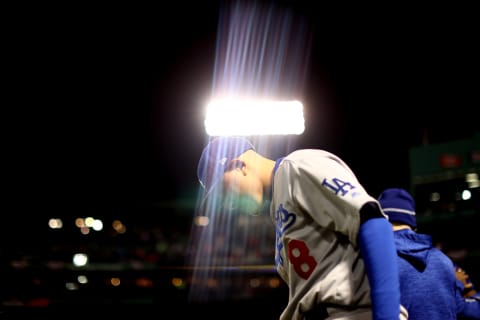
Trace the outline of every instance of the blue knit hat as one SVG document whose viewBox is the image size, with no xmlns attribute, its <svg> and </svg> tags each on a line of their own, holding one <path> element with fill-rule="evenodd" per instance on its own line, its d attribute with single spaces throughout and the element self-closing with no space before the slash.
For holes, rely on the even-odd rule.
<svg viewBox="0 0 480 320">
<path fill-rule="evenodd" d="M 204 193 L 202 197 L 202 206 L 212 194 L 217 194 L 216 190 L 221 190 L 221 181 L 224 174 L 229 165 L 230 160 L 235 159 L 248 150 L 255 150 L 254 145 L 247 139 L 242 137 L 228 136 L 223 137 L 217 137 L 212 139 L 203 150 L 197 168 L 197 174 L 200 184 L 204 189 Z"/>
<path fill-rule="evenodd" d="M 397 222 L 402 223 L 408 225 L 414 229 L 417 229 L 415 207 L 415 202 L 413 198 L 410 193 L 403 189 L 399 188 L 390 188 L 384 190 L 380 195 L 378 199 L 382 208 L 384 212 L 389 218 L 389 222 Z"/>
</svg>

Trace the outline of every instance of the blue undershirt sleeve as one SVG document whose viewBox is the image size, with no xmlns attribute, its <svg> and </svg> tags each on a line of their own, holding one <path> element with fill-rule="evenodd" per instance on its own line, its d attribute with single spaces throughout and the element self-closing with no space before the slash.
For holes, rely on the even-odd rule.
<svg viewBox="0 0 480 320">
<path fill-rule="evenodd" d="M 371 289 L 371 294 L 373 319 L 378 320 L 398 320 L 400 313 L 400 290 L 398 264 L 396 250 L 394 242 L 392 226 L 387 219 L 382 216 L 370 216 L 362 221 L 359 232 L 359 242 L 361 254 L 364 260 L 365 266 Z"/>
</svg>

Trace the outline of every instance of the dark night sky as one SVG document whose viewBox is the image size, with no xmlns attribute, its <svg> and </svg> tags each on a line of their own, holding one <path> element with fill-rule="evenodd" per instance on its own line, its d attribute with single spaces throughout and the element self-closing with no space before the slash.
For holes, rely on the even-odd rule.
<svg viewBox="0 0 480 320">
<path fill-rule="evenodd" d="M 144 207 L 174 201 L 197 189 L 196 163 L 206 138 L 201 114 L 205 97 L 210 94 L 218 19 L 219 1 L 190 5 L 184 3 L 147 7 L 21 8 L 12 9 L 3 48 L 7 99 L 3 107 L 13 117 L 4 117 L 7 124 L 7 173 L 8 205 L 12 204 L 13 212 L 54 212 Z M 319 147 L 335 152 L 350 164 L 366 187 L 375 194 L 385 187 L 396 185 L 408 187 L 408 148 L 420 145 L 425 129 L 432 143 L 470 137 L 479 127 L 473 116 L 479 105 L 478 19 L 471 8 L 411 5 L 407 7 L 322 7 L 300 1 L 292 9 L 312 25 L 313 39 L 309 75 L 304 102 L 308 115 L 305 134 L 296 140 L 298 147 Z M 331 119 L 323 119 L 325 109 Z"/>
</svg>

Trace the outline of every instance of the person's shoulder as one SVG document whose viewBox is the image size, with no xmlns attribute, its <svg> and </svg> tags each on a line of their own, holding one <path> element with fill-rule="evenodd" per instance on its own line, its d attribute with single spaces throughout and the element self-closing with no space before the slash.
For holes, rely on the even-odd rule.
<svg viewBox="0 0 480 320">
<path fill-rule="evenodd" d="M 284 158 L 289 159 L 305 159 L 319 157 L 327 157 L 325 158 L 332 157 L 337 157 L 337 156 L 325 150 L 319 149 L 299 149 L 294 151 L 293 151 Z"/>
<path fill-rule="evenodd" d="M 435 256 L 436 258 L 437 259 L 443 262 L 445 266 L 448 270 L 454 270 L 455 264 L 447 254 L 441 250 L 435 247 L 432 247 L 430 250 L 430 254 Z"/>
<path fill-rule="evenodd" d="M 292 164 L 296 163 L 300 165 L 301 164 L 319 164 L 321 163 L 326 165 L 330 164 L 332 165 L 335 163 L 337 166 L 339 164 L 345 167 L 348 167 L 342 159 L 336 155 L 328 151 L 321 149 L 299 149 L 294 151 L 287 155 L 284 159 Z"/>
</svg>

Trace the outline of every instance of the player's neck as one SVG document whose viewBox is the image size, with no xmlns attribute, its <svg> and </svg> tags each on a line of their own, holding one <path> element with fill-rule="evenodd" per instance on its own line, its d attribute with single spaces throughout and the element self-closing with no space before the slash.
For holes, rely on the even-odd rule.
<svg viewBox="0 0 480 320">
<path fill-rule="evenodd" d="M 262 174 L 261 178 L 264 189 L 264 193 L 270 197 L 271 197 L 273 178 L 274 173 L 275 161 L 265 158 L 263 158 L 262 166 L 261 170 Z"/>
<path fill-rule="evenodd" d="M 393 224 L 392 226 L 394 231 L 396 231 L 406 229 L 411 229 L 411 227 L 407 225 L 403 224 Z"/>
</svg>

